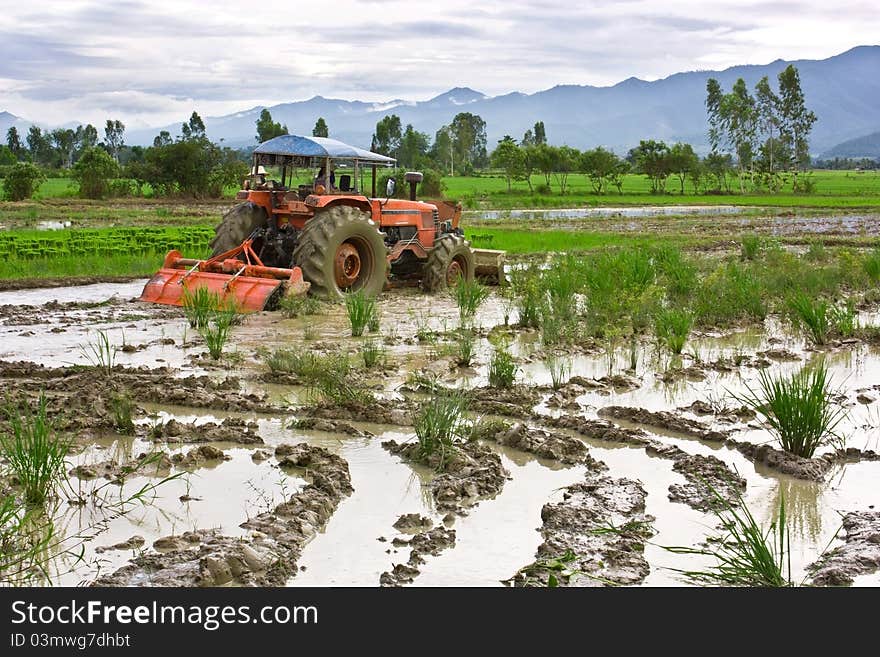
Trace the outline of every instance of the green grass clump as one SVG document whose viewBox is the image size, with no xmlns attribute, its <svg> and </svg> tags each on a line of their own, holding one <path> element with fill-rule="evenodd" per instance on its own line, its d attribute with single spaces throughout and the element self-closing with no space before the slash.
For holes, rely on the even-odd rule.
<svg viewBox="0 0 880 657">
<path fill-rule="evenodd" d="M 203 286 L 193 288 L 184 288 L 182 296 L 183 309 L 191 327 L 197 330 L 202 330 L 207 327 L 211 319 L 221 305 L 220 295 Z"/>
<path fill-rule="evenodd" d="M 741 256 L 743 260 L 755 260 L 759 254 L 762 246 L 761 238 L 756 235 L 747 235 L 742 238 L 741 243 Z"/>
<path fill-rule="evenodd" d="M 875 250 L 863 260 L 863 268 L 873 284 L 880 283 L 880 250 Z"/>
<path fill-rule="evenodd" d="M 360 353 L 365 369 L 371 369 L 384 363 L 386 354 L 384 347 L 380 341 L 376 340 L 367 340 L 361 345 Z"/>
<path fill-rule="evenodd" d="M 291 318 L 318 314 L 320 310 L 321 304 L 320 300 L 315 297 L 307 295 L 301 295 L 297 296 L 283 296 L 279 303 L 279 309 L 284 317 Z"/>
<path fill-rule="evenodd" d="M 112 376 L 113 369 L 115 366 L 115 358 L 119 349 L 110 343 L 109 337 L 106 331 L 98 330 L 96 339 L 78 347 L 80 354 L 86 359 L 89 364 L 102 372 L 108 378 Z"/>
<path fill-rule="evenodd" d="M 458 282 L 452 287 L 451 293 L 457 304 L 459 310 L 460 322 L 464 324 L 475 316 L 478 309 L 490 295 L 490 290 L 475 279 L 469 281 L 463 278 L 459 278 Z"/>
<path fill-rule="evenodd" d="M 455 449 L 455 440 L 470 435 L 470 424 L 465 415 L 470 402 L 464 392 L 456 391 L 439 391 L 427 401 L 422 404 L 417 413 L 414 422 L 414 427 L 419 447 L 419 457 L 426 460 L 438 454 L 441 470 Z"/>
<path fill-rule="evenodd" d="M 518 369 L 513 358 L 505 346 L 503 345 L 494 350 L 490 359 L 488 374 L 488 381 L 490 386 L 496 388 L 511 388 L 513 384 Z"/>
<path fill-rule="evenodd" d="M 852 337 L 858 329 L 858 316 L 853 299 L 849 299 L 842 305 L 836 305 L 831 307 L 830 312 L 830 317 L 834 332 L 841 337 L 846 338 Z"/>
<path fill-rule="evenodd" d="M 47 416 L 47 399 L 41 395 L 35 412 L 28 409 L 23 412 L 10 402 L 6 409 L 6 418 L 9 425 L 9 433 L 0 433 L 0 451 L 7 470 L 13 476 L 23 491 L 23 497 L 26 504 L 36 506 L 43 505 L 66 477 L 65 470 L 65 462 L 70 446 L 70 440 L 57 434 Z"/>
<path fill-rule="evenodd" d="M 828 302 L 822 299 L 814 299 L 804 293 L 796 293 L 788 302 L 789 315 L 794 326 L 803 330 L 816 345 L 826 345 L 832 324 L 831 307 Z"/>
<path fill-rule="evenodd" d="M 806 366 L 789 377 L 781 376 L 773 377 L 764 370 L 760 370 L 758 390 L 754 390 L 749 386 L 747 394 L 734 396 L 742 403 L 763 416 L 782 448 L 787 452 L 806 458 L 811 458 L 819 446 L 839 440 L 834 431 L 847 412 L 833 403 L 832 398 L 837 391 L 831 388 L 828 372 L 823 361 L 814 366 Z"/>
<path fill-rule="evenodd" d="M 681 354 L 693 324 L 693 316 L 689 311 L 673 308 L 660 310 L 655 317 L 655 333 L 658 339 L 669 348 L 672 353 Z"/>
<path fill-rule="evenodd" d="M 472 328 L 467 327 L 463 327 L 458 330 L 455 344 L 454 353 L 457 365 L 461 367 L 469 367 L 473 360 L 476 350 L 476 336 Z"/>
<path fill-rule="evenodd" d="M 116 428 L 121 434 L 133 434 L 135 430 L 133 419 L 134 404 L 131 398 L 124 393 L 119 395 L 113 395 L 110 399 L 110 406 Z"/>
<path fill-rule="evenodd" d="M 369 327 L 376 327 L 377 317 L 376 300 L 367 296 L 363 290 L 345 293 L 345 305 L 351 328 L 351 333 L 353 337 L 357 337 L 362 336 L 365 330 Z"/>
<path fill-rule="evenodd" d="M 565 357 L 559 357 L 552 355 L 546 359 L 545 364 L 550 373 L 553 390 L 558 390 L 566 383 L 571 372 L 572 365 L 570 359 Z"/>
<path fill-rule="evenodd" d="M 221 358 L 223 350 L 230 336 L 232 326 L 240 321 L 235 302 L 231 300 L 219 306 L 216 310 L 212 311 L 206 325 L 201 328 L 197 329 L 207 346 L 212 359 L 217 361 Z"/>
<path fill-rule="evenodd" d="M 764 285 L 753 269 L 735 262 L 728 262 L 721 265 L 706 277 L 696 291 L 692 306 L 696 324 L 703 326 L 730 326 L 742 320 L 756 321 L 764 319 L 768 313 L 764 297 Z"/>
<path fill-rule="evenodd" d="M 511 273 L 511 283 L 514 291 L 515 305 L 518 312 L 518 325 L 525 328 L 529 327 L 537 329 L 540 325 L 544 302 L 544 295 L 539 275 L 533 270 L 517 270 Z"/>
<path fill-rule="evenodd" d="M 339 353 L 323 355 L 313 351 L 288 348 L 279 348 L 263 353 L 263 360 L 273 373 L 294 374 L 305 383 L 314 383 L 320 380 L 325 375 L 338 375 L 342 377 L 347 376 L 350 372 L 351 366 L 347 355 Z"/>
<path fill-rule="evenodd" d="M 760 526 L 738 493 L 738 499 L 734 504 L 709 485 L 717 503 L 711 506 L 720 523 L 722 534 L 707 543 L 705 548 L 670 547 L 664 548 L 675 553 L 715 557 L 716 563 L 707 570 L 697 571 L 679 571 L 691 582 L 702 585 L 717 586 L 774 587 L 792 587 L 790 553 L 790 533 L 787 521 L 784 496 L 780 496 L 779 517 L 765 530 Z"/>
</svg>

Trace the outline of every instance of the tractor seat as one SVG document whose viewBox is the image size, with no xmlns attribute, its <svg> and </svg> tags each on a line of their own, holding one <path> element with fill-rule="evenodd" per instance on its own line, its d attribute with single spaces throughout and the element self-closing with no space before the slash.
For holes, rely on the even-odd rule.
<svg viewBox="0 0 880 657">
<path fill-rule="evenodd" d="M 338 189 L 343 192 L 347 192 L 352 191 L 351 182 L 351 175 L 345 174 L 340 176 Z"/>
</svg>

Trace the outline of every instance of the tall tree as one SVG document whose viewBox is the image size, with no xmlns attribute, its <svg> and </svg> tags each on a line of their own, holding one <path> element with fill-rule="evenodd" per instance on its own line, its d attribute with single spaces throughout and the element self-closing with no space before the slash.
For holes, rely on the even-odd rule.
<svg viewBox="0 0 880 657">
<path fill-rule="evenodd" d="M 675 175 L 680 180 L 680 194 L 685 194 L 685 182 L 694 170 L 699 167 L 699 158 L 690 144 L 686 143 L 675 143 L 669 150 L 669 169 L 670 173 Z"/>
<path fill-rule="evenodd" d="M 158 148 L 169 145 L 173 142 L 170 132 L 166 130 L 162 130 L 153 140 L 153 147 Z"/>
<path fill-rule="evenodd" d="M 386 156 L 396 158 L 398 157 L 402 136 L 402 126 L 400 117 L 395 114 L 383 117 L 383 118 L 377 122 L 375 132 L 372 137 L 371 150 Z"/>
<path fill-rule="evenodd" d="M 257 141 L 260 143 L 279 136 L 288 134 L 288 130 L 287 126 L 273 121 L 270 111 L 265 108 L 261 111 L 260 118 L 256 121 L 257 137 Z"/>
<path fill-rule="evenodd" d="M 762 152 L 765 156 L 761 159 L 766 161 L 768 173 L 773 177 L 774 171 L 774 154 L 777 149 L 776 142 L 780 123 L 778 113 L 780 100 L 770 86 L 767 76 L 765 76 L 756 84 L 755 93 L 758 127 L 763 139 Z"/>
<path fill-rule="evenodd" d="M 499 140 L 498 145 L 491 155 L 491 161 L 493 166 L 503 170 L 507 183 L 509 193 L 511 190 L 511 181 L 522 179 L 524 175 L 523 156 L 522 151 L 511 136 L 505 135 L 503 139 Z"/>
<path fill-rule="evenodd" d="M 817 118 L 815 114 L 806 107 L 804 94 L 801 88 L 798 70 L 794 65 L 790 65 L 778 75 L 779 89 L 779 114 L 781 138 L 787 143 L 791 153 L 791 159 L 790 166 L 795 176 L 794 187 L 798 188 L 798 181 L 797 176 L 799 169 L 809 163 L 809 135 Z"/>
<path fill-rule="evenodd" d="M 323 117 L 319 117 L 312 131 L 313 136 L 326 138 L 329 137 L 329 129 L 327 123 Z"/>
<path fill-rule="evenodd" d="M 108 119 L 104 127 L 105 141 L 107 148 L 114 159 L 118 164 L 120 150 L 124 144 L 124 136 L 125 126 L 121 121 Z"/>
<path fill-rule="evenodd" d="M 73 156 L 76 145 L 76 133 L 71 129 L 57 128 L 51 132 L 51 137 L 53 145 L 61 157 L 61 163 L 64 168 L 70 168 L 72 164 Z"/>
<path fill-rule="evenodd" d="M 450 126 L 456 160 L 461 163 L 461 169 L 485 166 L 488 160 L 486 145 L 487 140 L 486 133 L 486 123 L 480 116 L 467 112 L 463 112 L 456 115 L 453 119 Z"/>
<path fill-rule="evenodd" d="M 203 120 L 194 110 L 188 121 L 182 124 L 181 130 L 182 140 L 198 140 L 206 138 L 206 129 Z"/>
<path fill-rule="evenodd" d="M 17 129 L 15 126 L 10 126 L 7 132 L 6 138 L 7 140 L 7 145 L 16 158 L 20 160 L 24 153 L 25 149 Z"/>
<path fill-rule="evenodd" d="M 547 142 L 546 133 L 543 121 L 537 121 L 534 126 L 534 132 L 535 144 L 538 145 L 546 144 Z"/>
<path fill-rule="evenodd" d="M 455 156 L 453 139 L 451 130 L 449 126 L 443 126 L 435 133 L 435 137 L 433 145 L 431 149 L 431 157 L 439 164 L 440 168 L 448 171 L 450 176 L 454 175 Z"/>
<path fill-rule="evenodd" d="M 52 149 L 49 134 L 44 132 L 37 125 L 31 125 L 26 138 L 32 161 L 38 164 L 49 165 L 52 159 Z"/>
<path fill-rule="evenodd" d="M 722 90 L 717 80 L 710 77 L 707 81 L 707 94 L 706 103 L 709 127 L 709 139 L 711 151 L 716 153 L 721 147 L 722 143 L 725 138 L 725 131 L 724 122 L 721 113 L 721 107 L 723 96 Z"/>
<path fill-rule="evenodd" d="M 647 176 L 651 183 L 651 194 L 664 193 L 667 179 L 670 174 L 670 150 L 665 142 L 653 140 L 641 140 L 639 146 L 631 151 L 634 160 L 639 172 Z"/>
<path fill-rule="evenodd" d="M 94 147 L 98 142 L 98 133 L 96 128 L 90 124 L 84 125 L 80 125 L 76 128 L 75 135 L 75 155 L 77 158 L 90 148 Z"/>
<path fill-rule="evenodd" d="M 407 124 L 399 143 L 397 151 L 397 158 L 400 165 L 406 167 L 415 168 L 419 166 L 419 162 L 425 157 L 429 147 L 429 135 L 415 130 L 412 124 Z"/>
<path fill-rule="evenodd" d="M 521 141 L 521 145 L 525 147 L 534 146 L 536 145 L 533 129 L 527 129 Z"/>
<path fill-rule="evenodd" d="M 555 161 L 553 174 L 560 188 L 560 194 L 565 194 L 570 174 L 576 171 L 579 167 L 581 158 L 581 154 L 577 149 L 567 146 L 561 146 L 554 149 L 555 153 Z"/>
</svg>

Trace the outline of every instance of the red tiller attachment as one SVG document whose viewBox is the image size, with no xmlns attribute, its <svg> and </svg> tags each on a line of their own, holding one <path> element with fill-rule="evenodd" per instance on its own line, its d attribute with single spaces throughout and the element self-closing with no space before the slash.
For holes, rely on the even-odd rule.
<svg viewBox="0 0 880 657">
<path fill-rule="evenodd" d="M 303 280 L 301 268 L 297 267 L 290 269 L 270 267 L 265 266 L 254 252 L 249 239 L 236 248 L 206 260 L 186 259 L 175 249 L 167 254 L 162 267 L 145 286 L 140 300 L 154 303 L 182 306 L 184 291 L 204 287 L 220 296 L 221 300 L 234 299 L 238 312 L 253 312 L 262 310 L 275 301 L 281 294 L 298 295 L 308 292 L 309 284 Z M 245 260 L 238 259 L 240 254 Z"/>
</svg>

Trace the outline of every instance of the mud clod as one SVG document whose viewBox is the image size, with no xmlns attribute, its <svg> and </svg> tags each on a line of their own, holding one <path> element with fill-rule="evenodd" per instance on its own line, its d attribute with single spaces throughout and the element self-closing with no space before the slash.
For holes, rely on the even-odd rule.
<svg viewBox="0 0 880 657">
<path fill-rule="evenodd" d="M 850 512 L 843 517 L 844 545 L 835 548 L 815 563 L 807 567 L 812 576 L 812 584 L 819 586 L 846 586 L 852 584 L 856 576 L 873 573 L 880 570 L 880 512 Z"/>
<path fill-rule="evenodd" d="M 669 412 L 661 411 L 649 411 L 645 409 L 616 406 L 606 406 L 598 410 L 599 416 L 628 422 L 713 442 L 723 441 L 726 437 L 725 433 L 719 431 L 711 430 L 701 423 Z"/>
<path fill-rule="evenodd" d="M 407 545 L 411 548 L 407 564 L 395 564 L 391 571 L 386 571 L 380 575 L 380 585 L 384 587 L 394 587 L 412 583 L 420 573 L 419 566 L 425 563 L 424 556 L 429 555 L 437 556 L 443 551 L 454 546 L 456 539 L 456 534 L 455 530 L 439 527 L 419 533 L 408 540 L 394 539 L 393 544 L 397 546 Z"/>
<path fill-rule="evenodd" d="M 535 562 L 517 572 L 506 584 L 516 586 L 605 586 L 638 584 L 649 574 L 650 568 L 644 556 L 645 541 L 655 533 L 649 524 L 655 519 L 644 513 L 646 492 L 639 482 L 624 478 L 614 479 L 605 475 L 588 475 L 587 479 L 566 488 L 562 502 L 545 504 L 541 514 L 543 525 L 540 531 L 544 541 L 538 548 Z"/>
</svg>

